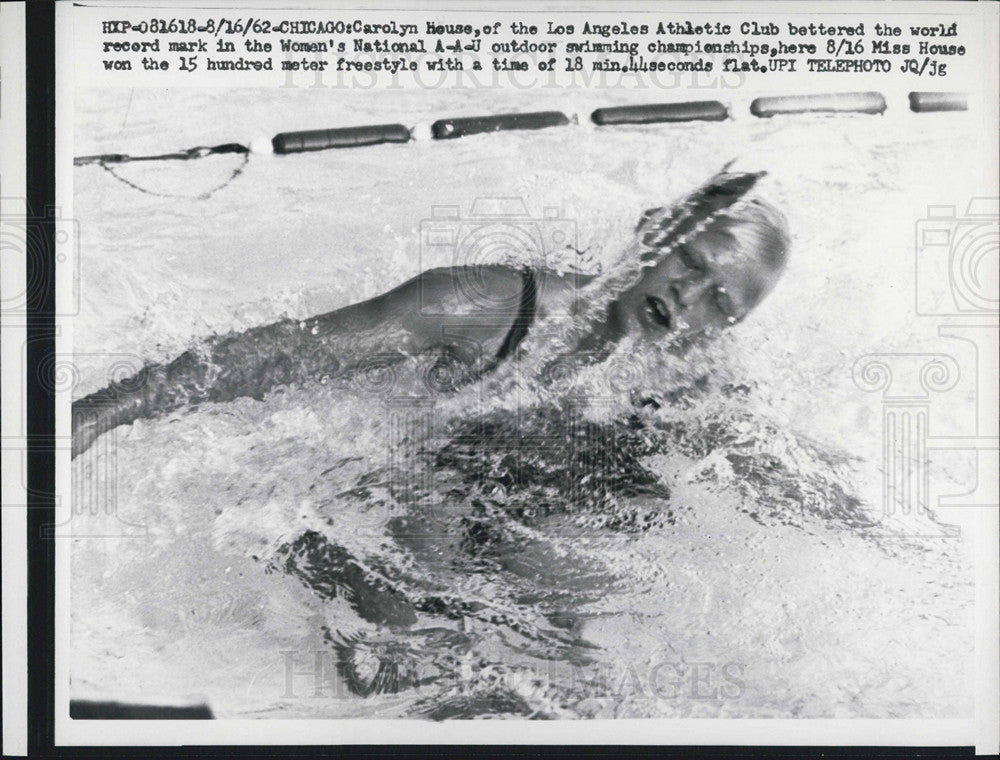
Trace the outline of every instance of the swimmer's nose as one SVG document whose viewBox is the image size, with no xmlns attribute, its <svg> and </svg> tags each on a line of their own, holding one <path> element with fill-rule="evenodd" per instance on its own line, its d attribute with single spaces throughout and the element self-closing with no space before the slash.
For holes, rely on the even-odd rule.
<svg viewBox="0 0 1000 760">
<path fill-rule="evenodd" d="M 674 294 L 678 303 L 685 307 L 690 306 L 702 299 L 704 295 L 712 285 L 708 278 L 698 278 L 700 279 L 686 281 L 673 286 Z"/>
</svg>

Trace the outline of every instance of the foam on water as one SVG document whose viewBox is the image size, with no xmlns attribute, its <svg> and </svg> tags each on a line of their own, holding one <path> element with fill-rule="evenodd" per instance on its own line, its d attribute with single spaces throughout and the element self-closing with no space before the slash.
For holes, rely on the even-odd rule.
<svg viewBox="0 0 1000 760">
<path fill-rule="evenodd" d="M 576 248 L 547 251 L 547 265 L 613 272 L 642 209 L 674 201 L 737 156 L 737 169 L 769 171 L 765 193 L 788 217 L 794 244 L 784 282 L 748 320 L 682 358 L 630 343 L 582 369 L 551 364 L 563 345 L 558 322 L 534 330 L 520 358 L 452 396 L 420 401 L 382 375 L 361 387 L 314 383 L 134 424 L 113 432 L 117 514 L 91 519 L 145 525 L 147 538 L 78 539 L 73 546 L 73 688 L 105 698 L 206 697 L 217 715 L 350 717 L 957 716 L 969 715 L 972 587 L 959 545 L 910 539 L 877 523 L 880 500 L 878 402 L 852 385 L 851 365 L 861 353 L 929 344 L 935 333 L 911 314 L 912 225 L 927 204 L 961 192 L 962 135 L 913 136 L 876 117 L 835 120 L 804 117 L 783 122 L 543 131 L 285 157 L 254 155 L 239 179 L 206 201 L 141 194 L 93 166 L 75 170 L 83 307 L 73 341 L 84 358 L 78 396 L 104 385 L 109 353 L 160 362 L 215 334 L 318 313 L 378 294 L 429 267 L 452 264 L 450 252 L 420 247 L 420 225 L 435 205 L 458 205 L 465 215 L 476 197 L 520 196 L 535 219 L 551 206 L 573 225 Z M 252 122 L 255 132 L 335 126 L 320 97 L 295 93 L 136 93 L 124 98 L 78 96 L 77 152 L 148 152 L 234 140 L 233 125 Z M 432 102 L 407 94 L 391 102 L 342 94 L 334 112 L 354 124 L 513 108 L 500 92 L 492 104 L 454 92 Z M 166 194 L 229 175 L 236 157 L 121 169 L 130 181 Z M 190 115 L 164 146 L 161 124 L 180 106 Z M 288 673 L 313 669 L 317 652 L 331 664 L 320 680 Z M 76 460 L 75 477 L 90 478 L 91 461 Z"/>
</svg>

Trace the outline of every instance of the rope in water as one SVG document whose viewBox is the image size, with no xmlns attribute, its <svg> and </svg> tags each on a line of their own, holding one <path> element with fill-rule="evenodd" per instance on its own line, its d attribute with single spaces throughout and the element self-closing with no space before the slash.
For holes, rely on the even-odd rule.
<svg viewBox="0 0 1000 760">
<path fill-rule="evenodd" d="M 132 156 L 125 154 L 103 154 L 83 156 L 74 158 L 74 166 L 93 164 L 100 164 L 104 165 L 134 162 L 164 160 L 188 160 L 217 154 L 236 153 L 245 154 L 249 153 L 249 147 L 236 143 L 228 143 L 212 147 L 200 146 L 183 151 L 171 153 L 147 156 Z"/>
<path fill-rule="evenodd" d="M 164 154 L 144 156 L 131 156 L 127 154 L 103 154 L 83 156 L 74 158 L 74 166 L 97 164 L 120 182 L 142 193 L 158 197 L 171 198 L 182 198 L 204 200 L 225 187 L 237 178 L 244 170 L 249 160 L 250 147 L 235 143 L 227 143 L 216 146 L 199 146 L 183 151 Z M 161 193 L 144 188 L 117 173 L 112 167 L 120 164 L 168 160 L 190 160 L 218 154 L 240 154 L 244 158 L 224 182 L 211 189 L 194 196 L 179 194 Z"/>
<path fill-rule="evenodd" d="M 143 156 L 115 153 L 81 156 L 74 159 L 74 166 L 98 165 L 121 182 L 143 193 L 159 197 L 206 199 L 228 185 L 244 171 L 252 152 L 259 152 L 256 142 L 251 145 L 228 143 L 210 147 L 200 146 L 178 152 Z M 130 163 L 170 160 L 191 160 L 219 154 L 239 154 L 244 159 L 227 179 L 217 186 L 196 196 L 161 193 L 149 190 L 118 174 L 113 167 Z M 265 152 L 285 154 L 390 143 L 404 143 L 413 139 L 415 130 L 400 124 L 379 125 L 280 133 L 265 143 Z M 749 113 L 759 118 L 811 113 L 880 115 L 887 110 L 885 97 L 880 92 L 856 92 L 809 95 L 791 95 L 755 98 L 749 106 Z M 730 108 L 718 101 L 691 102 L 598 108 L 591 113 L 590 120 L 600 127 L 698 121 L 724 121 L 730 119 Z M 556 111 L 441 119 L 430 125 L 429 136 L 437 141 L 496 131 L 533 130 L 572 124 L 578 120 Z M 964 93 L 941 92 L 909 92 L 909 109 L 915 113 L 968 110 L 967 98 Z"/>
</svg>

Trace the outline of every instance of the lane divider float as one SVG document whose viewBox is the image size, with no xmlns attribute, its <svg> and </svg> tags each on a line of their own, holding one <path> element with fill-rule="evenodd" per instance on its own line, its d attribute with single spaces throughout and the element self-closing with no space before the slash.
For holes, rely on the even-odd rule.
<svg viewBox="0 0 1000 760">
<path fill-rule="evenodd" d="M 948 92 L 909 92 L 909 102 L 911 111 L 918 113 L 952 111 L 964 111 L 968 109 L 967 97 L 966 93 Z"/>
<path fill-rule="evenodd" d="M 728 107 L 718 101 L 698 101 L 691 102 L 600 108 L 592 112 L 591 119 L 597 125 L 606 126 L 626 124 L 642 124 L 671 122 L 704 121 L 723 121 L 729 117 Z"/>
<path fill-rule="evenodd" d="M 248 145 L 229 143 L 213 146 L 201 146 L 171 153 L 143 156 L 113 153 L 74 157 L 74 166 L 98 165 L 126 184 L 143 192 L 164 197 L 191 197 L 203 199 L 226 186 L 242 172 L 252 153 L 274 153 L 283 155 L 337 148 L 349 148 L 391 143 L 405 143 L 428 136 L 436 140 L 448 140 L 478 134 L 502 131 L 535 130 L 578 123 L 578 118 L 559 111 L 544 111 L 441 119 L 412 129 L 400 123 L 278 133 L 269 140 L 265 137 L 256 138 Z M 218 154 L 239 154 L 244 159 L 224 183 L 196 196 L 183 196 L 152 192 L 117 174 L 113 167 L 120 164 L 164 160 L 190 160 Z M 887 110 L 886 98 L 879 92 L 858 92 L 758 97 L 751 102 L 749 112 L 757 118 L 814 113 L 849 114 L 854 113 L 880 115 Z M 695 121 L 724 121 L 730 118 L 730 108 L 716 100 L 698 101 L 598 108 L 589 115 L 592 122 L 601 127 L 637 124 L 671 123 Z M 909 92 L 910 110 L 916 113 L 968 111 L 967 94 L 959 92 Z"/>
<path fill-rule="evenodd" d="M 852 93 L 842 93 L 807 95 L 791 95 L 771 97 L 762 97 L 754 99 L 749 107 L 752 115 L 762 118 L 769 118 L 776 115 L 814 113 L 854 113 L 881 114 L 888 108 L 885 99 L 880 92 L 856 92 Z"/>
<path fill-rule="evenodd" d="M 489 116 L 443 119 L 433 122 L 431 126 L 431 132 L 434 139 L 451 139 L 489 132 L 520 130 L 534 130 L 571 124 L 571 120 L 564 113 L 557 111 L 505 114 Z"/>
<path fill-rule="evenodd" d="M 271 140 L 274 153 L 285 154 L 336 148 L 356 147 L 388 143 L 407 143 L 411 138 L 411 131 L 402 124 L 386 124 L 380 125 L 278 133 Z"/>
</svg>

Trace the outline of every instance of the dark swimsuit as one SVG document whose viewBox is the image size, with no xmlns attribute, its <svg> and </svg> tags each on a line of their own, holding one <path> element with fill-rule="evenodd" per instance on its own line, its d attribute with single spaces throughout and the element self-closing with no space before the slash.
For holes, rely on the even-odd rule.
<svg viewBox="0 0 1000 760">
<path fill-rule="evenodd" d="M 492 371 L 504 360 L 512 354 L 528 332 L 535 318 L 537 305 L 538 285 L 534 271 L 527 267 L 521 269 L 522 287 L 518 311 L 496 354 L 474 369 L 452 348 L 442 346 L 443 351 L 429 376 L 434 378 L 434 390 L 452 390 Z"/>
<path fill-rule="evenodd" d="M 522 281 L 522 290 L 518 312 L 511 327 L 492 362 L 493 367 L 510 355 L 527 334 L 534 320 L 537 306 L 538 286 L 534 271 L 526 266 L 521 269 Z"/>
</svg>

